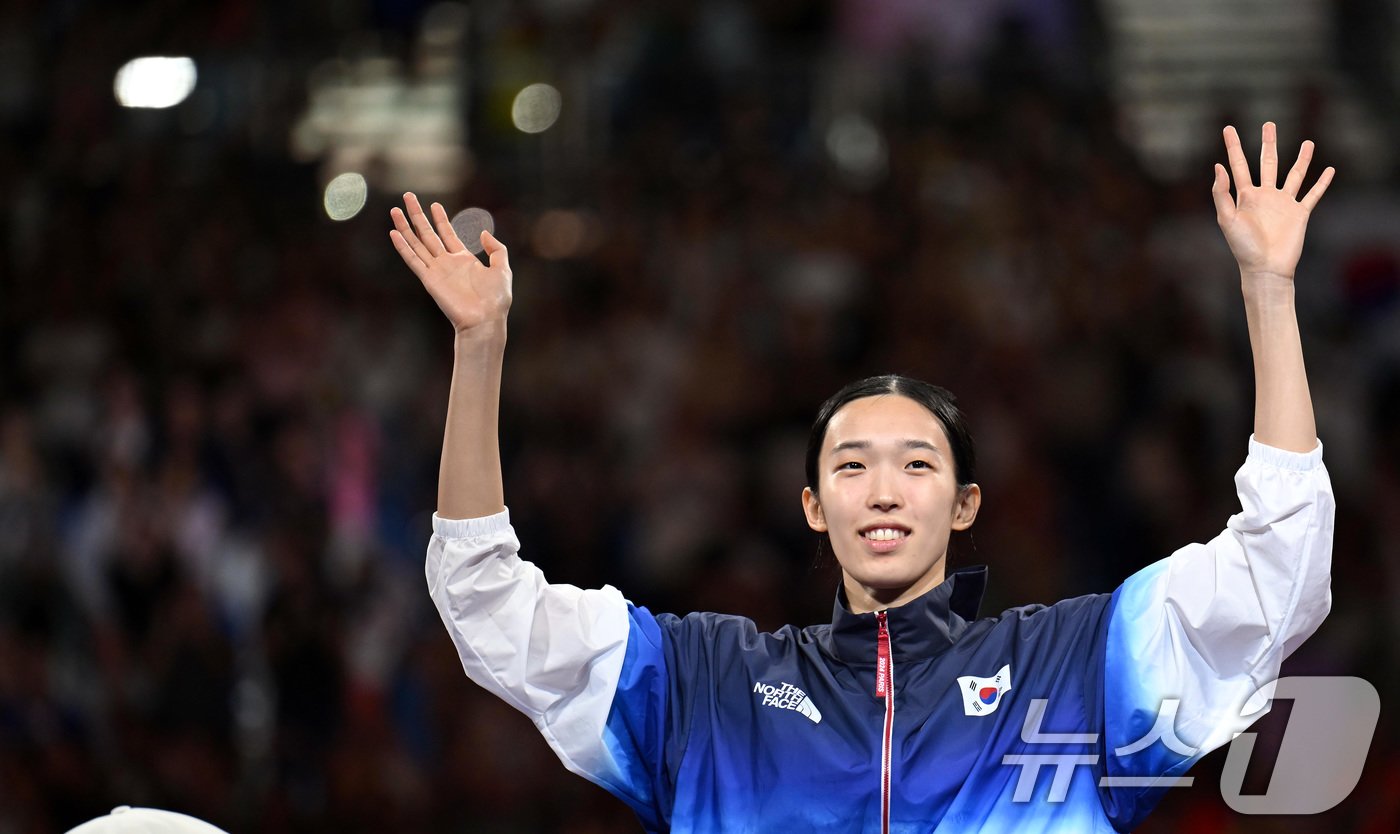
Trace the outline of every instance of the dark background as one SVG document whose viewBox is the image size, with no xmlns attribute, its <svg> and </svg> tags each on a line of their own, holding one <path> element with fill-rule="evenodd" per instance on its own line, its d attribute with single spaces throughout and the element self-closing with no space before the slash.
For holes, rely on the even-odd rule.
<svg viewBox="0 0 1400 834">
<path fill-rule="evenodd" d="M 1298 277 L 1299 316 L 1320 431 L 1338 500 L 1333 614 L 1284 671 L 1364 676 L 1382 693 L 1382 717 L 1360 787 L 1321 817 L 1244 818 L 1219 799 L 1220 750 L 1141 829 L 1150 832 L 1393 832 L 1400 828 L 1396 639 L 1400 634 L 1400 259 L 1391 9 L 1385 2 L 1212 4 L 1196 51 L 1157 52 L 1126 2 L 647 2 L 567 0 L 434 7 L 395 0 L 294 3 L 33 1 L 0 6 L 0 474 L 0 833 L 58 832 L 124 803 L 180 810 L 240 832 L 638 830 L 621 803 L 563 770 L 526 720 L 467 681 L 427 595 L 422 572 L 452 356 L 450 327 L 389 245 L 387 212 L 401 190 L 491 211 L 517 275 L 501 417 L 507 499 L 526 552 L 555 582 L 614 586 L 653 610 L 745 613 L 765 628 L 826 620 L 838 575 L 801 518 L 802 447 L 817 405 L 849 379 L 904 371 L 957 392 L 979 444 L 984 507 L 972 534 L 955 537 L 952 565 L 989 563 L 993 583 L 983 611 L 1111 589 L 1135 569 L 1218 532 L 1237 507 L 1231 477 L 1244 458 L 1253 408 L 1252 371 L 1235 267 L 1216 227 L 1208 187 L 1224 123 L 1237 123 L 1253 160 L 1261 121 L 1278 120 L 1284 159 L 1307 137 L 1340 173 L 1314 217 Z M 194 95 L 170 110 L 123 109 L 112 94 L 116 69 L 137 55 L 190 55 L 200 71 Z M 562 91 L 560 121 L 539 135 L 512 127 L 513 95 L 531 81 Z M 369 204 L 352 220 L 332 222 L 321 206 L 326 181 L 350 169 L 370 180 Z M 1259 30 L 1299 18 L 1311 40 Z M 1265 720 L 1275 745 L 1287 710 Z"/>
</svg>

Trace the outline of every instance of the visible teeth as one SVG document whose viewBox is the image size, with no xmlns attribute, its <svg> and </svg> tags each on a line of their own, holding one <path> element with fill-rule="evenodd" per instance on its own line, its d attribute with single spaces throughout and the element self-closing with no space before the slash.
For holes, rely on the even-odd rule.
<svg viewBox="0 0 1400 834">
<path fill-rule="evenodd" d="M 890 540 L 903 537 L 907 534 L 903 531 L 892 528 L 878 528 L 867 531 L 862 534 L 866 539 L 879 541 L 882 540 Z"/>
</svg>

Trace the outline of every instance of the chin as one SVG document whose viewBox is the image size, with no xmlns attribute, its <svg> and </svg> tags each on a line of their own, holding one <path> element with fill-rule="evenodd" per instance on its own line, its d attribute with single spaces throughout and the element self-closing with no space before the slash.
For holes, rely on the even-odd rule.
<svg viewBox="0 0 1400 834">
<path fill-rule="evenodd" d="M 907 571 L 876 571 L 864 571 L 860 574 L 852 573 L 852 577 L 863 587 L 885 591 L 904 591 L 919 582 L 925 574 L 911 574 Z"/>
<path fill-rule="evenodd" d="M 895 560 L 887 561 L 867 561 L 859 566 L 859 570 L 848 572 L 852 579 L 864 587 L 876 590 L 902 592 L 928 580 L 940 565 L 936 563 L 927 565 L 911 566 L 906 562 L 902 564 Z M 935 585 L 929 585 L 930 590 Z"/>
</svg>

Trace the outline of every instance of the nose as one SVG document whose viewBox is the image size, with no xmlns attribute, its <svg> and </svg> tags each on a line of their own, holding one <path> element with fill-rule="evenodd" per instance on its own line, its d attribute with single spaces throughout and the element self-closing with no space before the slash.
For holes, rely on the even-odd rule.
<svg viewBox="0 0 1400 834">
<path fill-rule="evenodd" d="M 900 506 L 897 500 L 890 497 L 873 497 L 870 503 L 871 508 L 876 509 L 883 513 L 889 513 L 896 509 Z"/>
<path fill-rule="evenodd" d="M 871 485 L 871 490 L 868 500 L 869 507 L 883 513 L 887 513 L 901 506 L 900 498 L 893 487 L 893 479 L 886 474 L 880 468 L 872 480 Z"/>
</svg>

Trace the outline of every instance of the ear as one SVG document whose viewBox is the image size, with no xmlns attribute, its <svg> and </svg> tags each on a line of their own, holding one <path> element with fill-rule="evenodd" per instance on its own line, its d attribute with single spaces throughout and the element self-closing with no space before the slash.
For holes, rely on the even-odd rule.
<svg viewBox="0 0 1400 834">
<path fill-rule="evenodd" d="M 821 533 L 827 532 L 828 528 L 818 496 L 810 487 L 804 487 L 802 494 L 803 507 L 809 526 L 813 531 Z"/>
<path fill-rule="evenodd" d="M 980 508 L 981 498 L 980 486 L 974 483 L 961 488 L 954 509 L 953 519 L 951 527 L 955 531 L 965 530 L 971 527 Z"/>
</svg>

